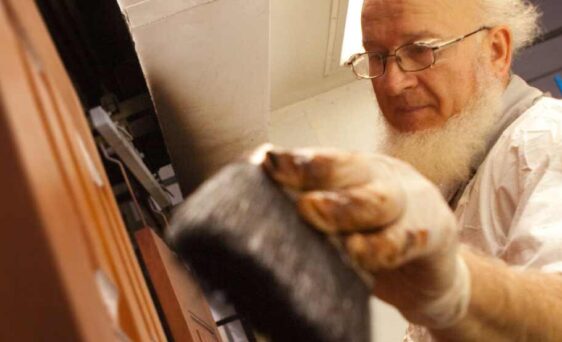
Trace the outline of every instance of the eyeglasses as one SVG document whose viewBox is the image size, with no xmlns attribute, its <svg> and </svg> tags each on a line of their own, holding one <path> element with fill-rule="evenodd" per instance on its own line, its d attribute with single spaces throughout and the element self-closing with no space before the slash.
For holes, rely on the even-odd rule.
<svg viewBox="0 0 562 342">
<path fill-rule="evenodd" d="M 358 53 L 351 56 L 349 60 L 344 64 L 351 66 L 354 73 L 358 78 L 368 79 L 372 79 L 385 75 L 387 60 L 390 57 L 394 57 L 400 69 L 404 72 L 414 72 L 426 69 L 434 65 L 436 61 L 436 51 L 443 49 L 461 41 L 468 37 L 481 31 L 490 29 L 490 27 L 480 27 L 480 28 L 463 36 L 446 41 L 435 45 L 427 42 L 415 42 L 404 45 L 396 49 L 393 54 L 384 55 L 379 53 L 370 52 Z"/>
</svg>

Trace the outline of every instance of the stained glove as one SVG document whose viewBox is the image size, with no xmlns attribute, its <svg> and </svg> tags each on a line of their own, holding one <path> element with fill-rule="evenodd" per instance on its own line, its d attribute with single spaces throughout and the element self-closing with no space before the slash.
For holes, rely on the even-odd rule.
<svg viewBox="0 0 562 342">
<path fill-rule="evenodd" d="M 277 183 L 298 193 L 298 209 L 303 218 L 320 231 L 342 240 L 348 254 L 360 267 L 376 278 L 374 295 L 396 307 L 410 322 L 437 329 L 448 327 L 462 319 L 466 313 L 470 295 L 470 273 L 458 250 L 458 225 L 453 214 L 437 188 L 409 165 L 401 161 L 382 155 L 353 153 L 337 150 L 302 149 L 288 150 L 272 149 L 266 152 L 262 163 L 265 170 Z"/>
</svg>

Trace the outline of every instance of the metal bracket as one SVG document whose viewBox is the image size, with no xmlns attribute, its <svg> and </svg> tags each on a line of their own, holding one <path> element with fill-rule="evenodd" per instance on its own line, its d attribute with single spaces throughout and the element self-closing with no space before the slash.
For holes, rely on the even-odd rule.
<svg viewBox="0 0 562 342">
<path fill-rule="evenodd" d="M 172 206 L 172 201 L 168 194 L 147 168 L 138 152 L 132 144 L 111 119 L 108 113 L 101 107 L 95 107 L 89 111 L 93 127 L 98 131 L 105 141 L 119 157 L 125 165 L 146 190 L 154 200 L 158 206 L 162 209 Z"/>
</svg>

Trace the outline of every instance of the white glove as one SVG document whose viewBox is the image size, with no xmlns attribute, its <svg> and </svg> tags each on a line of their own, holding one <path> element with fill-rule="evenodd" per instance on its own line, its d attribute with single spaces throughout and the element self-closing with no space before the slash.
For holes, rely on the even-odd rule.
<svg viewBox="0 0 562 342">
<path fill-rule="evenodd" d="M 360 267 L 374 275 L 375 280 L 374 295 L 395 306 L 410 322 L 436 329 L 444 328 L 454 324 L 466 315 L 470 294 L 470 274 L 465 263 L 458 253 L 458 231 L 456 219 L 436 187 L 406 163 L 383 155 L 371 155 L 331 150 L 314 150 L 310 149 L 284 150 L 275 149 L 268 151 L 262 164 L 266 171 L 280 185 L 299 191 L 298 208 L 304 219 L 326 234 L 337 235 L 342 239 L 349 255 Z"/>
</svg>

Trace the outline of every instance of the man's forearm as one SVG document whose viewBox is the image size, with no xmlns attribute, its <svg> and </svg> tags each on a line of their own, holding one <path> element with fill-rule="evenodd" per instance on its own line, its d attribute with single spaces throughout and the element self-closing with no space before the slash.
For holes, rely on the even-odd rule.
<svg viewBox="0 0 562 342">
<path fill-rule="evenodd" d="M 447 329 L 431 331 L 432 335 L 440 341 L 562 341 L 562 326 L 560 319 L 562 315 L 562 276 L 557 274 L 547 274 L 534 271 L 518 271 L 510 268 L 500 261 L 477 255 L 467 249 L 463 249 L 461 253 L 471 272 L 472 293 L 467 316 L 457 324 Z"/>
</svg>

